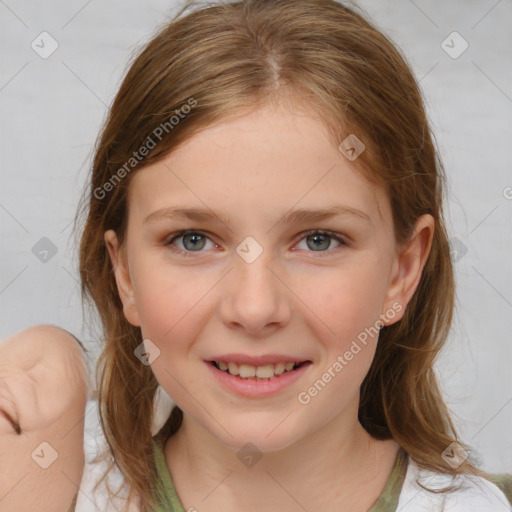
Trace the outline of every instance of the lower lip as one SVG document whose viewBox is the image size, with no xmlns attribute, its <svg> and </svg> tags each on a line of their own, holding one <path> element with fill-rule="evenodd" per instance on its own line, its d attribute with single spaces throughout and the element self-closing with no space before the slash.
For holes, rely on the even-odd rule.
<svg viewBox="0 0 512 512">
<path fill-rule="evenodd" d="M 243 379 L 237 376 L 234 376 L 215 367 L 211 362 L 204 361 L 214 376 L 219 382 L 232 391 L 242 396 L 256 398 L 271 396 L 279 392 L 288 386 L 300 379 L 312 364 L 311 362 L 305 363 L 295 370 L 286 372 L 278 376 L 271 380 L 263 380 L 259 381 L 250 379 Z"/>
</svg>

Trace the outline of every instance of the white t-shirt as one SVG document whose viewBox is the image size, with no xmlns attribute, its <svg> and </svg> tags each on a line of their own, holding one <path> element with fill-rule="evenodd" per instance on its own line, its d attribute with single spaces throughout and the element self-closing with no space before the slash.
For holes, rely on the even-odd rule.
<svg viewBox="0 0 512 512">
<path fill-rule="evenodd" d="M 470 475 L 458 475 L 453 481 L 451 476 L 432 472 L 419 468 L 413 460 L 409 458 L 407 470 L 396 512 L 511 512 L 512 508 L 505 495 L 496 485 L 483 478 Z M 107 445 L 99 421 L 97 401 L 88 401 L 86 410 L 84 440 L 85 456 L 85 466 L 76 505 L 75 512 L 123 512 L 124 500 L 109 499 L 107 488 L 103 482 L 95 492 L 93 491 L 94 485 L 98 482 L 107 466 L 107 462 L 91 463 L 95 456 Z M 157 394 L 155 408 L 156 413 L 152 433 L 156 434 L 167 418 L 173 405 L 163 391 Z M 109 475 L 108 483 L 115 492 L 123 482 L 122 474 L 116 467 Z M 431 489 L 439 489 L 454 484 L 460 488 L 452 492 L 438 494 L 424 490 L 417 483 L 418 478 L 423 485 Z M 139 512 L 134 505 L 128 512 Z M 120 495 L 126 497 L 127 491 Z"/>
<path fill-rule="evenodd" d="M 408 467 L 399 500 L 396 512 L 512 512 L 512 507 L 504 493 L 494 484 L 483 478 L 470 475 L 459 475 L 452 480 L 451 476 L 420 469 L 412 459 L 408 458 Z M 452 492 L 438 494 L 424 490 L 417 483 L 418 478 L 422 484 L 430 489 L 441 489 L 453 485 L 460 487 Z"/>
<path fill-rule="evenodd" d="M 84 432 L 85 465 L 75 508 L 75 512 L 140 512 L 133 504 L 128 511 L 124 511 L 125 499 L 128 494 L 127 489 L 122 489 L 119 493 L 121 499 L 109 498 L 109 493 L 104 480 L 95 491 L 94 486 L 99 482 L 108 466 L 108 461 L 92 463 L 96 456 L 104 451 L 107 446 L 106 440 L 101 427 L 97 400 L 89 400 L 86 405 Z M 174 404 L 159 385 L 154 401 L 155 415 L 152 427 L 152 434 L 155 435 L 163 425 L 168 417 Z M 124 481 L 122 474 L 115 465 L 106 479 L 111 489 L 116 493 Z"/>
</svg>

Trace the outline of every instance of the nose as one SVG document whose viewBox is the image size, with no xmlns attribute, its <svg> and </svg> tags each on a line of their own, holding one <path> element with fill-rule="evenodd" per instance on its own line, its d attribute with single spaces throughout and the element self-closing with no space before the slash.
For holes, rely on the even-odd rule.
<svg viewBox="0 0 512 512">
<path fill-rule="evenodd" d="M 241 257 L 236 256 L 234 260 L 234 267 L 225 281 L 225 287 L 222 291 L 222 298 L 220 312 L 223 321 L 230 329 L 237 329 L 255 337 L 264 337 L 285 326 L 290 320 L 293 307 L 293 294 L 286 285 L 282 275 L 283 273 L 271 258 L 264 253 L 250 263 L 246 261 Z"/>
</svg>

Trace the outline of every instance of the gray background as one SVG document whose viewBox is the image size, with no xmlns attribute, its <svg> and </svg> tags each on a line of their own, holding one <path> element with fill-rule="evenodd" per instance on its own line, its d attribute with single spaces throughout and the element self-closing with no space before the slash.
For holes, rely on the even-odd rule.
<svg viewBox="0 0 512 512">
<path fill-rule="evenodd" d="M 437 366 L 448 403 L 453 412 L 462 439 L 472 445 L 487 471 L 512 471 L 512 342 L 512 274 L 510 262 L 512 243 L 512 147 L 512 4 L 510 0 L 454 1 L 366 1 L 358 2 L 378 26 L 388 34 L 405 53 L 422 87 L 431 121 L 449 177 L 448 223 L 453 247 L 458 255 L 456 270 L 458 289 L 457 312 L 450 340 Z M 51 2 L 0 0 L 0 170 L 1 174 L 0 205 L 1 246 L 0 267 L 0 334 L 2 338 L 30 325 L 48 322 L 70 330 L 96 355 L 100 347 L 97 330 L 84 322 L 78 284 L 76 249 L 72 235 L 72 221 L 92 157 L 92 151 L 101 123 L 126 71 L 128 59 L 176 9 L 176 1 L 79 0 Z M 50 49 L 50 38 L 39 35 L 46 30 L 58 44 L 57 50 L 45 60 L 31 48 L 45 38 L 45 50 Z M 455 31 L 469 44 L 467 50 L 456 58 L 464 44 Z"/>
</svg>

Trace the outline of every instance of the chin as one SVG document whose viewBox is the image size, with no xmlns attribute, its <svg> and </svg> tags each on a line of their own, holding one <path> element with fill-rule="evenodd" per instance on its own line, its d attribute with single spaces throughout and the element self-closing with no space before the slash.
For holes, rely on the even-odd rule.
<svg viewBox="0 0 512 512">
<path fill-rule="evenodd" d="M 249 424 L 238 424 L 230 428 L 229 432 L 234 436 L 232 437 L 223 431 L 219 440 L 224 444 L 236 452 L 251 451 L 249 444 L 256 447 L 255 451 L 263 453 L 277 452 L 290 446 L 300 438 L 297 432 L 292 432 L 288 429 L 282 427 L 282 425 L 276 428 L 279 422 L 274 423 L 270 429 L 267 424 L 263 425 L 252 422 Z"/>
</svg>

